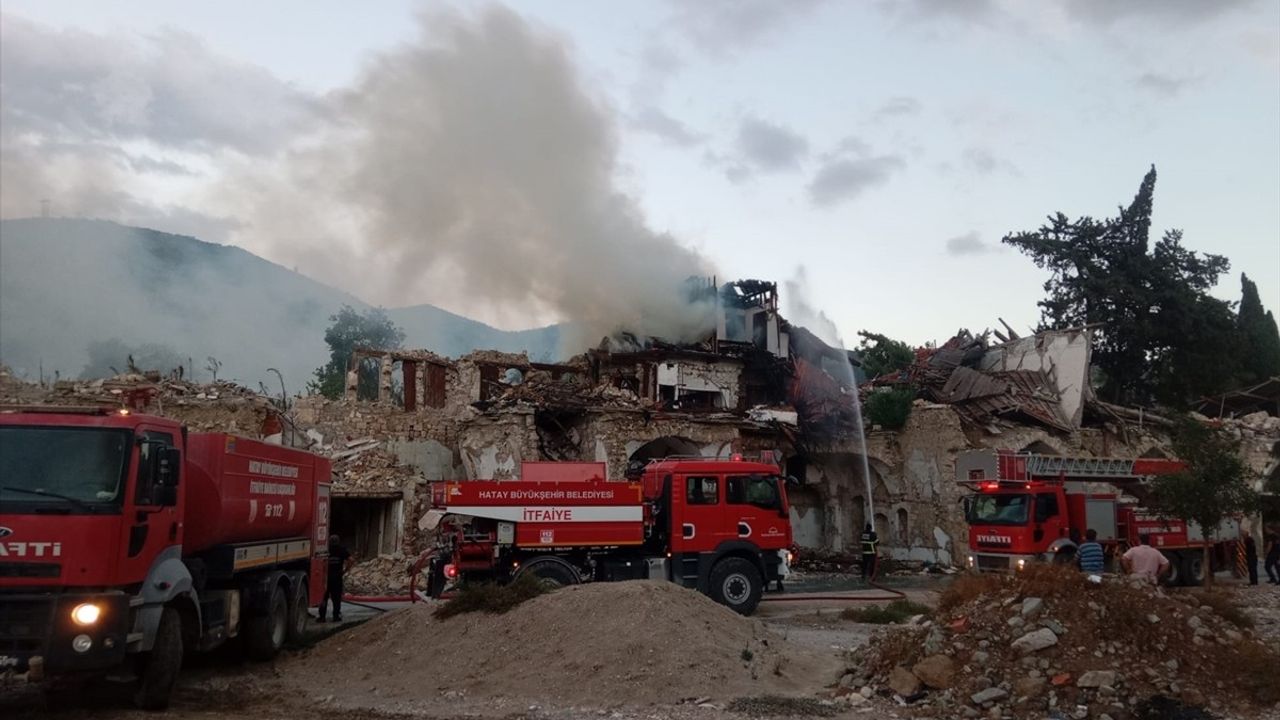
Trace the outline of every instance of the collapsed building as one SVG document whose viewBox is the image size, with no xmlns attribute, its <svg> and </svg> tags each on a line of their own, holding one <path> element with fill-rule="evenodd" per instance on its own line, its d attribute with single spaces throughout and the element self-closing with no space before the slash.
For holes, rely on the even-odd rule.
<svg viewBox="0 0 1280 720">
<path fill-rule="evenodd" d="M 515 479 L 523 462 L 553 460 L 602 462 L 610 479 L 619 480 L 654 458 L 761 456 L 778 463 L 795 482 L 788 490 L 796 545 L 830 554 L 854 551 L 863 523 L 874 522 L 885 554 L 898 561 L 950 565 L 960 560 L 967 538 L 961 503 L 965 490 L 955 479 L 955 457 L 966 449 L 991 448 L 1086 456 L 1168 456 L 1166 418 L 1097 401 L 1090 386 L 1092 339 L 1089 327 L 1027 335 L 959 332 L 944 344 L 919 349 L 909 367 L 883 377 L 860 379 L 855 356 L 786 321 L 779 312 L 775 283 L 742 281 L 699 290 L 715 307 L 714 324 L 701 340 L 679 343 L 619 334 L 561 363 L 534 362 L 525 355 L 482 350 L 453 359 L 425 350 L 357 348 L 352 354 L 343 397 L 272 398 L 224 383 L 203 387 L 175 378 L 136 375 L 38 388 L 0 377 L 0 401 L 110 402 L 173 417 L 193 426 L 257 436 L 327 454 L 334 460 L 332 525 L 359 558 L 373 559 L 351 584 L 357 589 L 395 588 L 403 581 L 403 560 L 424 548 L 425 538 L 418 524 L 426 511 L 426 482 L 448 479 Z M 1218 413 L 1242 440 L 1246 460 L 1260 477 L 1278 473 L 1279 408 L 1247 404 L 1280 384 L 1275 382 L 1222 398 Z M 896 388 L 909 388 L 916 396 L 902 428 L 862 427 L 857 403 Z M 1228 407 L 1252 412 L 1232 420 Z"/>
</svg>

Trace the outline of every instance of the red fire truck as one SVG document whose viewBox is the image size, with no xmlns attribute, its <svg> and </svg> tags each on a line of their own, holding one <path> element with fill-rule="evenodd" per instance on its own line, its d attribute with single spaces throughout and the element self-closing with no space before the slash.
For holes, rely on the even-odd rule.
<svg viewBox="0 0 1280 720">
<path fill-rule="evenodd" d="M 238 635 L 251 658 L 272 657 L 287 640 L 302 636 L 310 598 L 322 595 L 328 530 L 329 460 L 312 454 L 230 435 L 191 433 L 172 420 L 98 408 L 28 409 L 0 412 L 0 675 L 34 681 L 89 674 L 137 683 L 136 701 L 145 708 L 163 708 L 168 702 L 185 651 L 209 650 Z"/>
<path fill-rule="evenodd" d="M 1169 584 L 1200 585 L 1204 579 L 1203 549 L 1209 544 L 1214 566 L 1226 565 L 1240 526 L 1233 520 L 1227 522 L 1208 540 L 1198 526 L 1175 519 L 1163 519 L 1143 506 L 1148 481 L 1154 476 L 1178 472 L 1186 468 L 1181 461 L 1157 458 L 1133 459 L 1061 456 L 1007 451 L 979 450 L 960 454 L 956 462 L 957 480 L 976 491 L 966 499 L 966 519 L 969 525 L 969 567 L 985 571 L 1017 571 L 1032 561 L 1073 562 L 1076 548 L 1088 529 L 1096 531 L 1110 565 L 1124 548 L 1138 544 L 1143 535 L 1170 560 L 1170 573 L 1164 580 Z"/>
<path fill-rule="evenodd" d="M 427 594 L 438 597 L 448 583 L 460 580 L 507 581 L 526 573 L 560 585 L 645 578 L 669 580 L 697 590 L 743 614 L 753 613 L 768 583 L 780 585 L 789 572 L 789 549 L 793 540 L 784 480 L 775 464 L 736 460 L 670 459 L 649 463 L 638 476 L 626 481 L 606 481 L 604 463 L 524 463 L 519 481 L 473 481 L 438 483 L 433 488 L 432 525 L 438 525 L 437 546 L 428 569 Z"/>
</svg>

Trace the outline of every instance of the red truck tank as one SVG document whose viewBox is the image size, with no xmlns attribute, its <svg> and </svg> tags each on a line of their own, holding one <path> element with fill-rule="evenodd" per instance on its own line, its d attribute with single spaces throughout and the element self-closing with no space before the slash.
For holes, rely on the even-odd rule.
<svg viewBox="0 0 1280 720">
<path fill-rule="evenodd" d="M 252 440 L 219 433 L 189 435 L 187 452 L 188 506 L 199 511 L 186 513 L 184 545 L 187 554 L 198 553 L 214 546 L 309 535 L 316 509 L 317 482 L 329 482 L 330 462 L 326 458 Z M 313 538 L 318 544 L 328 538 Z"/>
</svg>

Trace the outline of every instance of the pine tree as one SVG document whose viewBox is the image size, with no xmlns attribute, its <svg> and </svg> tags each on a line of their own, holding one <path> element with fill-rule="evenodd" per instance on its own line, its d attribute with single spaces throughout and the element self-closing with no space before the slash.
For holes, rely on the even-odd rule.
<svg viewBox="0 0 1280 720">
<path fill-rule="evenodd" d="M 1057 212 L 1039 230 L 1008 234 L 1002 241 L 1020 250 L 1051 275 L 1044 285 L 1046 296 L 1040 303 L 1043 328 L 1065 328 L 1097 323 L 1093 360 L 1106 378 L 1099 391 L 1102 399 L 1125 404 L 1148 404 L 1154 401 L 1176 405 L 1237 385 L 1240 337 L 1231 305 L 1207 294 L 1230 265 L 1223 256 L 1195 253 L 1182 246 L 1182 231 L 1170 230 L 1152 247 L 1150 233 L 1156 175 L 1153 165 L 1129 206 L 1120 208 L 1117 217 L 1098 220 L 1086 216 L 1073 221 Z"/>
<path fill-rule="evenodd" d="M 1273 314 L 1263 308 L 1256 284 L 1245 275 L 1241 274 L 1242 294 L 1237 321 L 1242 338 L 1242 362 L 1244 366 L 1244 378 L 1249 382 L 1259 382 L 1271 377 L 1280 376 L 1280 334 Z"/>
</svg>

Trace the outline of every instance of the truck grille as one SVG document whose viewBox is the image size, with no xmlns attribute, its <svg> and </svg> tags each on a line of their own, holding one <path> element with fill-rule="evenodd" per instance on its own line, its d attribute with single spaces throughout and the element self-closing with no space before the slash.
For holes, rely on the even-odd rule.
<svg viewBox="0 0 1280 720">
<path fill-rule="evenodd" d="M 996 571 L 1008 571 L 1010 567 L 1009 559 L 1004 556 L 996 556 L 979 554 L 977 557 L 977 566 L 979 570 Z"/>
<path fill-rule="evenodd" d="M 11 563 L 0 563 L 0 578 L 55 578 L 61 575 L 61 564 L 49 563 L 27 563 L 23 562 Z"/>
<path fill-rule="evenodd" d="M 0 654 L 5 655 L 24 656 L 39 652 L 52 623 L 52 616 L 55 603 L 52 598 L 35 598 L 7 599 L 0 596 Z"/>
</svg>

